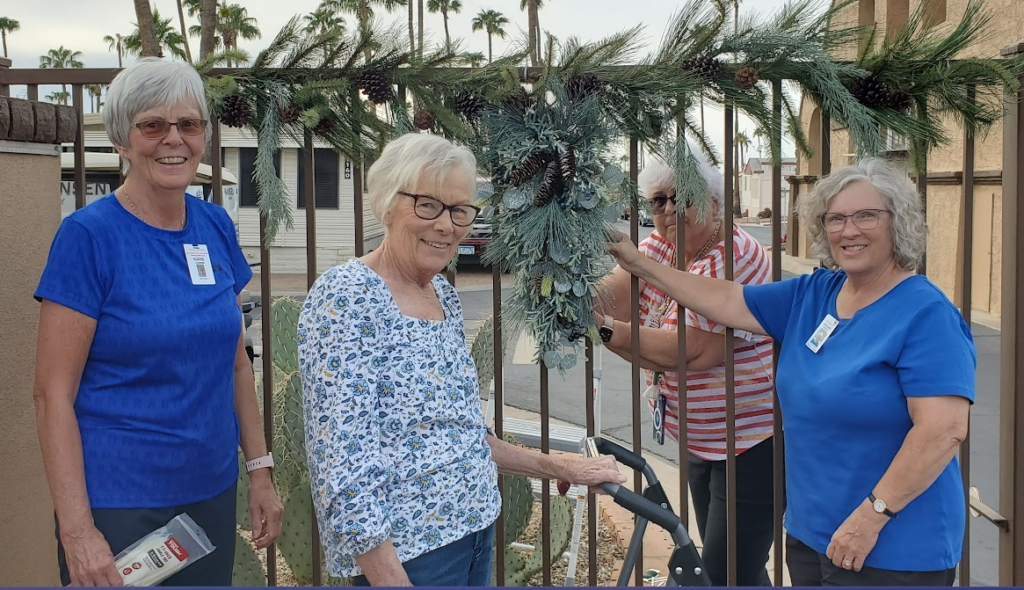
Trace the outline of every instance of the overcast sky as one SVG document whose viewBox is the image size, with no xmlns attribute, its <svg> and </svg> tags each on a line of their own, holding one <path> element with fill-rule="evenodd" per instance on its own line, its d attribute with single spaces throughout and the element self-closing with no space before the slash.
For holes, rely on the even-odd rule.
<svg viewBox="0 0 1024 590">
<path fill-rule="evenodd" d="M 19 31 L 8 35 L 8 49 L 15 68 L 38 67 L 39 56 L 61 45 L 81 52 L 85 67 L 117 67 L 117 57 L 102 40 L 105 35 L 128 34 L 134 30 L 135 14 L 132 0 L 0 0 L 0 15 L 18 20 L 21 26 Z M 588 42 L 640 25 L 643 29 L 644 46 L 641 55 L 654 50 L 660 42 L 666 23 L 683 2 L 679 0 L 546 0 L 539 14 L 541 28 L 562 40 L 574 35 Z M 502 12 L 509 20 L 507 40 L 494 39 L 494 51 L 497 56 L 513 41 L 524 38 L 527 18 L 519 8 L 520 0 L 462 0 L 462 13 L 451 15 L 449 26 L 453 40 L 460 37 L 466 50 L 487 53 L 487 38 L 483 32 L 471 32 L 471 19 L 482 10 L 493 9 Z M 240 42 L 241 48 L 253 54 L 259 51 L 292 15 L 310 13 L 320 0 L 236 0 L 256 19 L 263 36 L 261 40 Z M 784 0 L 743 0 L 740 6 L 743 12 L 773 12 L 783 5 Z M 442 15 L 427 13 L 425 17 L 426 35 L 435 42 L 443 42 L 444 34 Z M 708 130 L 720 145 L 722 132 L 721 113 L 710 109 L 705 113 Z M 176 0 L 153 0 L 153 4 L 165 18 L 170 17 L 177 23 Z M 403 8 L 384 19 L 407 23 L 407 12 Z M 740 127 L 752 136 L 752 126 L 742 120 Z M 198 39 L 194 38 L 189 41 L 194 51 L 198 51 Z M 24 89 L 14 88 L 13 95 L 24 97 Z M 355 16 L 345 14 L 346 23 L 355 23 Z M 793 148 L 786 146 L 785 151 L 790 155 Z"/>
</svg>

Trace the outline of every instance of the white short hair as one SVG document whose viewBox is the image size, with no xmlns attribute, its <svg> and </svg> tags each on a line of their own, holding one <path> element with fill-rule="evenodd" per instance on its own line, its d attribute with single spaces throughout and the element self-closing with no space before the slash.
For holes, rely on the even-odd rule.
<svg viewBox="0 0 1024 590">
<path fill-rule="evenodd" d="M 651 198 L 656 191 L 675 187 L 675 170 L 659 157 L 650 155 L 647 164 L 637 176 L 637 185 L 640 195 L 646 198 Z M 703 152 L 692 143 L 688 142 L 689 150 L 693 155 L 697 165 L 697 170 L 706 183 L 711 201 L 718 205 L 718 217 L 723 215 L 724 178 L 721 172 L 709 162 Z"/>
<path fill-rule="evenodd" d="M 394 205 L 398 191 L 414 192 L 423 186 L 431 187 L 435 194 L 440 192 L 449 174 L 456 169 L 466 175 L 472 190 L 471 199 L 476 199 L 476 158 L 468 148 L 455 145 L 443 137 L 429 134 L 410 133 L 401 136 L 387 144 L 380 155 L 367 172 L 366 178 L 369 195 L 368 200 L 374 216 L 381 222 Z"/>
<path fill-rule="evenodd" d="M 151 109 L 183 103 L 192 104 L 200 111 L 202 119 L 208 122 L 205 133 L 208 143 L 212 135 L 212 127 L 202 79 L 196 70 L 185 62 L 146 57 L 137 61 L 120 72 L 112 81 L 102 113 L 102 118 L 110 141 L 117 146 L 126 147 L 130 145 L 131 120 L 141 112 Z M 123 173 L 128 174 L 129 162 L 123 160 Z"/>
<path fill-rule="evenodd" d="M 836 262 L 833 258 L 827 235 L 820 223 L 821 215 L 827 211 L 829 203 L 835 196 L 851 184 L 857 182 L 866 182 L 878 191 L 891 218 L 890 231 L 895 261 L 901 269 L 916 271 L 925 252 L 927 239 L 926 220 L 919 192 L 904 171 L 886 160 L 878 158 L 864 158 L 819 180 L 813 189 L 799 198 L 798 209 L 801 225 L 806 227 L 811 239 L 810 248 L 813 255 L 821 260 L 827 268 L 836 268 Z"/>
</svg>

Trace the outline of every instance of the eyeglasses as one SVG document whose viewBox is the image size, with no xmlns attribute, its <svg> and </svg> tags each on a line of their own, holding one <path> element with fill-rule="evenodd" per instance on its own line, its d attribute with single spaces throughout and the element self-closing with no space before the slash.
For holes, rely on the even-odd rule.
<svg viewBox="0 0 1024 590">
<path fill-rule="evenodd" d="M 434 220 L 441 216 L 444 211 L 448 209 L 453 225 L 464 227 L 472 225 L 480 213 L 480 209 L 471 205 L 457 205 L 453 206 L 447 205 L 430 196 L 410 193 L 397 190 L 397 194 L 414 198 L 414 212 L 417 217 L 426 220 Z"/>
<path fill-rule="evenodd" d="M 181 119 L 176 122 L 172 122 L 161 119 L 150 119 L 131 124 L 131 127 L 138 128 L 143 137 L 151 139 L 156 139 L 165 137 L 169 132 L 171 126 L 175 126 L 181 136 L 197 136 L 203 134 L 207 124 L 206 120 L 194 118 L 187 118 Z"/>
<path fill-rule="evenodd" d="M 673 194 L 674 195 L 658 195 L 648 200 L 654 214 L 663 214 L 667 207 L 668 202 L 672 203 L 675 208 L 677 205 L 677 195 Z M 688 201 L 685 206 L 690 207 L 692 203 Z"/>
<path fill-rule="evenodd" d="M 830 213 L 822 214 L 819 218 L 820 225 L 830 233 L 840 232 L 845 228 L 847 219 L 852 218 L 854 225 L 858 228 L 864 230 L 871 230 L 877 227 L 882 214 L 887 214 L 892 215 L 890 211 L 882 209 L 864 209 L 848 215 L 836 213 Z"/>
</svg>

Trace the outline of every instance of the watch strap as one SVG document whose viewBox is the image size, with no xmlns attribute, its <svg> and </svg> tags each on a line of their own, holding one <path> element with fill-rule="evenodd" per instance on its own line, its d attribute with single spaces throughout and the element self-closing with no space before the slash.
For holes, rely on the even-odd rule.
<svg viewBox="0 0 1024 590">
<path fill-rule="evenodd" d="M 251 472 L 258 469 L 265 468 L 272 468 L 274 464 L 272 453 L 268 453 L 267 455 L 245 462 L 246 472 Z"/>
</svg>

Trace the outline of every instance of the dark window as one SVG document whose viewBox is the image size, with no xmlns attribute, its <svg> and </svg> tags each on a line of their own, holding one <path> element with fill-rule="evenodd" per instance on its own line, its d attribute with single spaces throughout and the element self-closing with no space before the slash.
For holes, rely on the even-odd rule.
<svg viewBox="0 0 1024 590">
<path fill-rule="evenodd" d="M 326 148 L 316 148 L 314 152 L 314 176 L 315 204 L 317 209 L 339 209 L 339 156 L 334 150 Z M 305 154 L 300 148 L 297 152 L 298 163 L 297 196 L 297 208 L 304 208 L 306 201 Z"/>
<path fill-rule="evenodd" d="M 258 202 L 258 192 L 256 184 L 253 178 L 257 148 L 239 148 L 239 173 L 238 180 L 240 199 L 239 203 L 241 207 L 256 207 Z M 281 166 L 280 153 L 279 151 L 274 154 L 274 167 L 277 175 L 280 177 Z"/>
<path fill-rule="evenodd" d="M 369 157 L 365 157 L 364 160 L 363 166 L 361 171 L 362 175 L 363 185 L 363 192 L 367 193 L 369 188 L 367 181 L 367 173 L 372 166 L 375 162 L 377 158 Z"/>
</svg>

